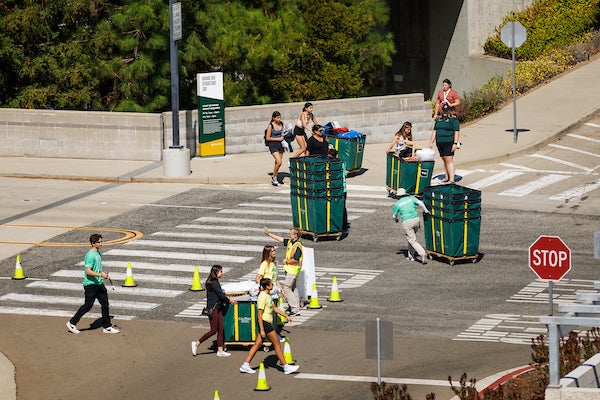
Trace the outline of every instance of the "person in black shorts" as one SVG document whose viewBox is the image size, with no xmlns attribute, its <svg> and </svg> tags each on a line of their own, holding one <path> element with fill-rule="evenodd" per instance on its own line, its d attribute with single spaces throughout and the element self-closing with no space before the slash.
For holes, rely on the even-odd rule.
<svg viewBox="0 0 600 400">
<path fill-rule="evenodd" d="M 437 119 L 434 126 L 430 140 L 430 148 L 435 143 L 444 164 L 445 174 L 444 183 L 454 183 L 455 175 L 455 168 L 453 160 L 454 152 L 456 151 L 459 140 L 459 134 L 460 128 L 458 120 L 450 116 L 450 107 L 447 103 L 442 106 L 441 118 Z"/>
<path fill-rule="evenodd" d="M 269 150 L 275 161 L 271 182 L 274 187 L 283 184 L 278 178 L 278 173 L 282 163 L 282 158 L 284 151 L 282 143 L 284 139 L 283 134 L 283 124 L 281 121 L 281 113 L 278 111 L 273 112 L 271 120 L 266 130 L 266 136 L 265 136 Z"/>
<path fill-rule="evenodd" d="M 312 121 L 313 124 L 319 124 L 315 117 L 313 113 L 313 106 L 311 102 L 306 102 L 304 106 L 302 111 L 299 116 L 294 128 L 294 133 L 299 146 L 299 149 L 294 153 L 294 157 L 299 157 L 305 154 L 307 147 L 307 136 L 306 131 L 310 130 L 308 123 Z"/>
</svg>

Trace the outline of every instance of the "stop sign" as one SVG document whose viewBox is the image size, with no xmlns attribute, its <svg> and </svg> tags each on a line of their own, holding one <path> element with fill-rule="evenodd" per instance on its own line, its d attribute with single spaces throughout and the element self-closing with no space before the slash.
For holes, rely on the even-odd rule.
<svg viewBox="0 0 600 400">
<path fill-rule="evenodd" d="M 571 268 L 571 252 L 568 246 L 557 236 L 540 236 L 529 248 L 529 266 L 541 280 L 556 281 L 562 279 Z"/>
</svg>

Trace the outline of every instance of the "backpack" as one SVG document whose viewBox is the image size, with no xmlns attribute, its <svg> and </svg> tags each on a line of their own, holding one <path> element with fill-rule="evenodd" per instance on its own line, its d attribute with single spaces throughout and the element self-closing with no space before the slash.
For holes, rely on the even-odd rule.
<svg viewBox="0 0 600 400">
<path fill-rule="evenodd" d="M 264 142 L 264 145 L 268 147 L 269 145 L 268 141 L 267 140 L 267 129 L 269 128 L 265 129 L 263 138 Z"/>
</svg>

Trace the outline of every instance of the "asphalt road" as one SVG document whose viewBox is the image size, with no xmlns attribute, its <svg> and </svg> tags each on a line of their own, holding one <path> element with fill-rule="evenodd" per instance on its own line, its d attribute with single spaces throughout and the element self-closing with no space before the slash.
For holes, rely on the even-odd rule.
<svg viewBox="0 0 600 400">
<path fill-rule="evenodd" d="M 305 241 L 314 251 L 321 310 L 307 311 L 287 330 L 302 373 L 292 379 L 269 367 L 270 395 L 286 398 L 308 397 L 318 391 L 320 398 L 369 398 L 368 383 L 357 383 L 357 376 L 374 376 L 374 361 L 364 358 L 364 321 L 379 317 L 394 324 L 394 360 L 384 362 L 383 376 L 425 380 L 409 384 L 409 392 L 417 399 L 434 390 L 441 399 L 451 397 L 444 382 L 449 374 L 456 380 L 463 371 L 478 379 L 529 362 L 529 340 L 545 331 L 536 318 L 548 313 L 547 287 L 528 267 L 528 247 L 541 235 L 560 236 L 572 250 L 573 268 L 555 287 L 555 303 L 574 301 L 575 290 L 592 289 L 598 263 L 593 257 L 593 234 L 598 228 L 597 164 L 597 143 L 577 136 L 595 137 L 594 125 L 582 125 L 561 141 L 501 165 L 485 165 L 464 173 L 463 184 L 484 189 L 480 243 L 481 260 L 452 266 L 435 260 L 425 265 L 407 261 L 401 250 L 406 248 L 400 226 L 391 220 L 392 201 L 381 186 L 349 187 L 348 202 L 351 230 L 342 240 Z M 85 224 L 91 219 L 107 241 L 121 239 L 123 231 L 137 231 L 144 236 L 134 242 L 105 245 L 103 258 L 117 288 L 109 288 L 114 320 L 124 331 L 115 337 L 92 330 L 77 336 L 66 333 L 64 323 L 82 301 L 80 265 L 86 246 L 36 246 L 20 252 L 27 280 L 0 279 L 1 350 L 16 364 L 19 399 L 36 399 L 42 387 L 50 398 L 78 399 L 89 387 L 88 376 L 95 373 L 105 378 L 86 397 L 146 398 L 155 396 L 173 398 L 210 397 L 217 388 L 223 399 L 265 397 L 252 391 L 256 378 L 238 374 L 237 368 L 246 353 L 237 350 L 230 359 L 221 360 L 207 353 L 193 359 L 189 353 L 189 342 L 207 329 L 206 319 L 198 316 L 205 293 L 189 291 L 193 267 L 198 264 L 204 281 L 207 267 L 216 262 L 226 267 L 225 282 L 245 281 L 255 273 L 263 244 L 271 243 L 260 231 L 264 224 L 284 234 L 290 223 L 289 196 L 284 189 L 263 185 L 232 187 L 171 187 L 155 194 L 151 188 L 165 187 L 124 184 L 105 188 L 103 183 L 60 182 L 46 186 L 46 181 L 14 180 L 10 183 L 42 198 L 37 208 L 57 209 L 57 215 L 42 222 L 58 224 L 60 212 L 76 215 L 67 225 Z M 85 244 L 90 232 L 61 228 L 50 242 Z M 521 188 L 548 175 L 567 176 L 530 194 Z M 4 223 L 9 223 L 12 215 L 30 213 L 31 223 L 40 223 L 35 212 L 21 210 L 13 194 L 14 208 L 3 210 Z M 327 303 L 332 276 L 338 278 L 343 303 Z M 0 261 L 0 277 L 11 278 L 16 261 L 11 257 Z M 137 288 L 121 288 L 128 262 L 132 264 Z M 555 196 L 579 187 L 593 188 L 580 196 L 558 200 Z M 301 374 L 346 375 L 351 382 Z M 96 190 L 101 197 L 77 198 L 78 194 Z M 94 314 L 80 323 L 80 328 L 94 322 Z M 512 172 L 512 181 L 497 175 Z M 254 363 L 271 356 L 260 354 Z"/>
</svg>

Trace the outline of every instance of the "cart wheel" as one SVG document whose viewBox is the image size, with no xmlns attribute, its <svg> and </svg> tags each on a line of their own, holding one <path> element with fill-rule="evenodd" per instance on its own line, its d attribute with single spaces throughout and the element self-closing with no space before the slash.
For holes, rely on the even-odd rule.
<svg viewBox="0 0 600 400">
<path fill-rule="evenodd" d="M 263 350 L 264 352 L 268 352 L 270 351 L 270 347 L 265 345 L 264 347 L 263 345 Z"/>
<path fill-rule="evenodd" d="M 472 261 L 473 264 L 475 264 L 477 260 L 477 258 L 473 258 Z"/>
<path fill-rule="evenodd" d="M 318 237 L 316 236 L 317 235 L 313 236 L 313 242 L 317 242 L 318 241 Z"/>
<path fill-rule="evenodd" d="M 449 265 L 452 266 L 454 265 L 455 261 L 453 260 L 449 260 Z"/>
<path fill-rule="evenodd" d="M 339 241 L 341 239 L 341 235 L 339 235 L 336 237 L 336 241 Z"/>
<path fill-rule="evenodd" d="M 433 258 L 431 254 L 427 254 L 427 256 L 428 260 L 432 260 Z"/>
</svg>

